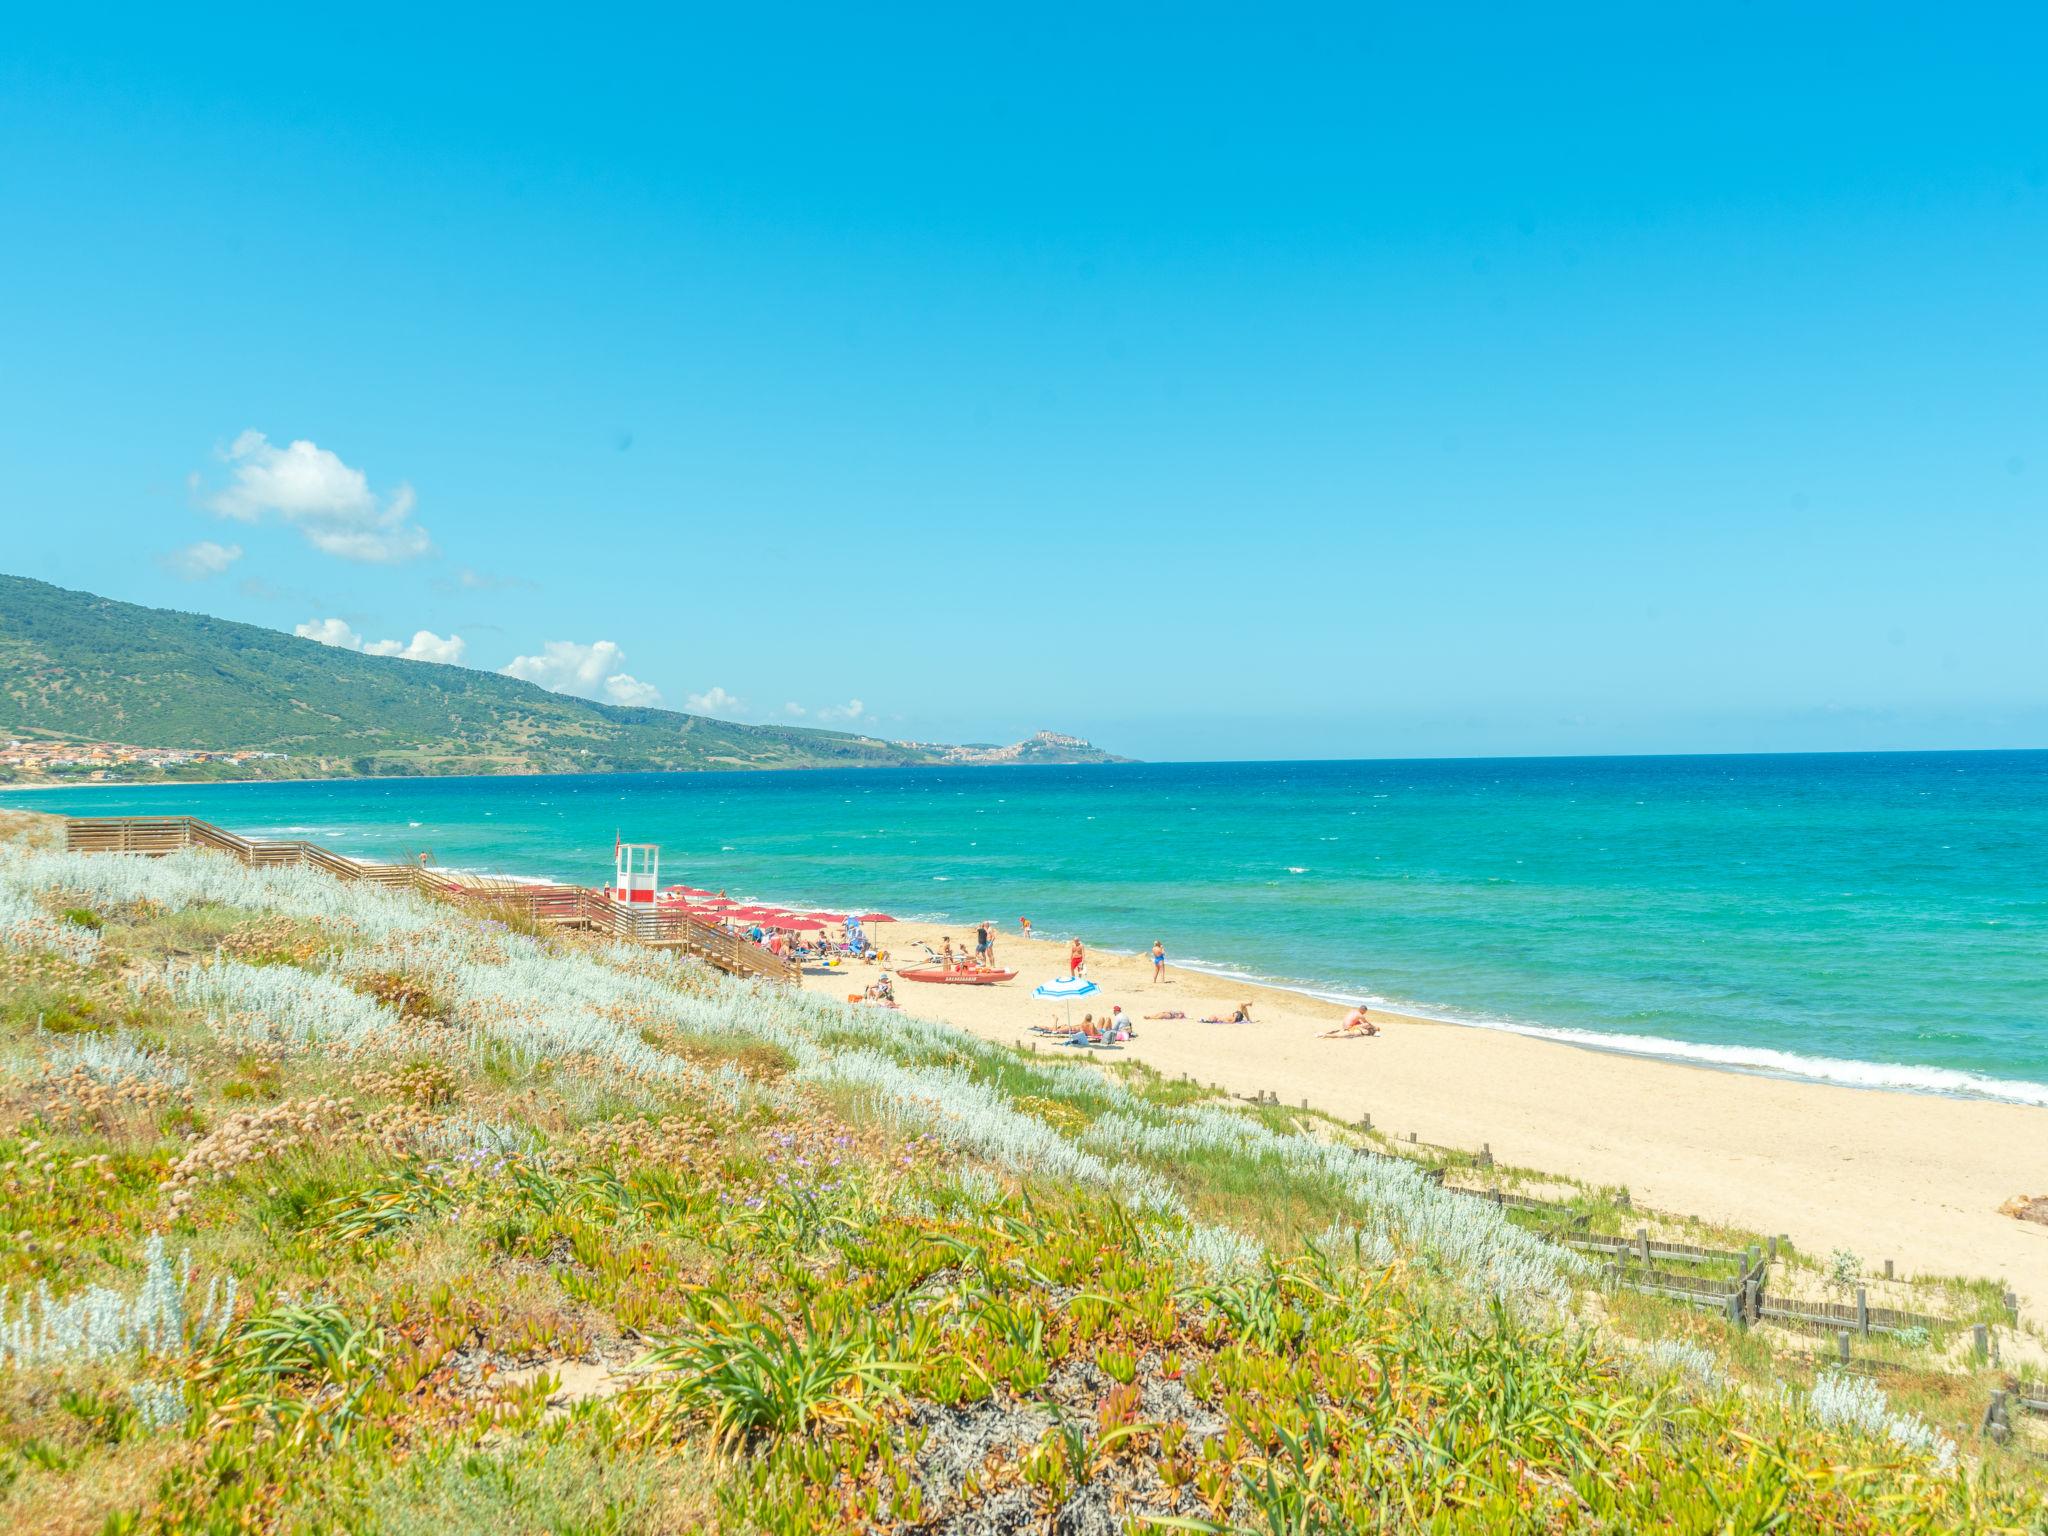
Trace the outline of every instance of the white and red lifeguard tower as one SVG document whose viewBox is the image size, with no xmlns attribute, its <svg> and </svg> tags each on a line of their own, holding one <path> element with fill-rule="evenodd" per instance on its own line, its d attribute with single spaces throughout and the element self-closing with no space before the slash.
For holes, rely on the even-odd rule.
<svg viewBox="0 0 2048 1536">
<path fill-rule="evenodd" d="M 652 843 L 625 843 L 615 836 L 615 881 L 605 893 L 613 900 L 635 904 L 651 904 L 656 901 L 658 886 L 659 845 Z"/>
</svg>

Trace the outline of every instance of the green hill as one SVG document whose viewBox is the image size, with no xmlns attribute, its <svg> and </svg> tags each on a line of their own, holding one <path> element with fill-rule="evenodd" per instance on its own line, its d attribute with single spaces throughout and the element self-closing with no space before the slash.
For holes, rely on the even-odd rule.
<svg viewBox="0 0 2048 1536">
<path fill-rule="evenodd" d="M 253 625 L 120 602 L 24 578 L 0 575 L 0 732 L 25 737 L 191 750 L 255 749 L 289 756 L 233 770 L 207 764 L 203 775 L 415 774 L 881 766 L 944 762 L 1100 762 L 1109 758 L 1086 743 L 1045 733 L 1010 748 L 957 748 L 804 728 L 744 725 L 666 710 L 597 704 L 484 670 L 359 654 Z"/>
</svg>

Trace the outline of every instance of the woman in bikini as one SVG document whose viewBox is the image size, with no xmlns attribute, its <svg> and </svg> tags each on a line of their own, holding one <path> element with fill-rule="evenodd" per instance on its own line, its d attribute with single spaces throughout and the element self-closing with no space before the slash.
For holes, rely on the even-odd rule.
<svg viewBox="0 0 2048 1536">
<path fill-rule="evenodd" d="M 1254 1022 L 1251 1016 L 1251 1004 L 1247 1001 L 1237 1006 L 1228 1019 L 1217 1017 L 1204 1017 L 1201 1022 L 1218 1024 L 1227 1023 L 1233 1024 Z"/>
<path fill-rule="evenodd" d="M 1082 942 L 1077 937 L 1072 940 L 1069 957 L 1070 973 L 1070 979 L 1079 977 L 1085 962 L 1085 954 Z"/>
<path fill-rule="evenodd" d="M 1155 984 L 1162 980 L 1166 961 L 1166 953 L 1164 949 L 1163 942 L 1155 940 L 1151 953 L 1151 958 L 1154 969 L 1154 980 Z"/>
</svg>

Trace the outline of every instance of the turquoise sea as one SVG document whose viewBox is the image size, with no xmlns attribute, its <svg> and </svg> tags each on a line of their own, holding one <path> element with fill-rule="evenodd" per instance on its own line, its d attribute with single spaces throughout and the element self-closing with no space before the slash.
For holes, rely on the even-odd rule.
<svg viewBox="0 0 2048 1536">
<path fill-rule="evenodd" d="M 252 835 L 312 839 L 365 858 L 399 858 L 426 848 L 448 865 L 598 884 L 608 875 L 614 835 L 662 844 L 662 878 L 790 903 L 1001 923 L 1133 952 L 1163 938 L 1172 961 L 1453 1020 L 1727 1067 L 2048 1105 L 2048 752 L 1278 763 L 442 779 L 85 789 L 9 794 L 4 804 L 85 814 L 191 813 Z"/>
</svg>

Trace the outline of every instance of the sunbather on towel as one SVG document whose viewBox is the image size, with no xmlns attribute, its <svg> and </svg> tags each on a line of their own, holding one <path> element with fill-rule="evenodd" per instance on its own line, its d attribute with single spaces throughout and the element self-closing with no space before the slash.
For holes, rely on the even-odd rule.
<svg viewBox="0 0 2048 1536">
<path fill-rule="evenodd" d="M 1201 1021 L 1207 1023 L 1247 1023 L 1254 1022 L 1251 1015 L 1251 1003 L 1245 1002 L 1236 1007 L 1229 1018 L 1205 1016 Z"/>
<path fill-rule="evenodd" d="M 1081 1025 L 1077 1027 L 1070 1022 L 1063 1022 L 1056 1012 L 1052 1023 L 1046 1025 L 1032 1026 L 1032 1032 L 1065 1038 L 1095 1027 L 1092 1013 L 1084 1015 Z"/>
<path fill-rule="evenodd" d="M 1380 1029 L 1368 1016 L 1364 1005 L 1354 1007 L 1338 1029 L 1321 1033 L 1320 1038 L 1363 1038 L 1377 1035 Z"/>
<path fill-rule="evenodd" d="M 1183 1011 L 1171 1010 L 1144 1015 L 1146 1020 L 1181 1020 L 1187 1018 Z"/>
</svg>

